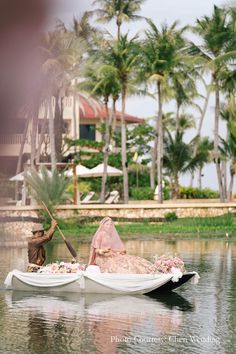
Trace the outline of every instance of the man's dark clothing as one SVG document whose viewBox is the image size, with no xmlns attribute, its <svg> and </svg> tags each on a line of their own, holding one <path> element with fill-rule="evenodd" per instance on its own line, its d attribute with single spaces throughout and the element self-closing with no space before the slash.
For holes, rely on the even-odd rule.
<svg viewBox="0 0 236 354">
<path fill-rule="evenodd" d="M 40 266 L 42 266 L 45 261 L 46 257 L 45 250 L 43 246 L 46 243 L 52 239 L 55 230 L 52 226 L 45 235 L 36 237 L 31 237 L 28 241 L 28 259 L 30 264 L 34 264 Z"/>
</svg>

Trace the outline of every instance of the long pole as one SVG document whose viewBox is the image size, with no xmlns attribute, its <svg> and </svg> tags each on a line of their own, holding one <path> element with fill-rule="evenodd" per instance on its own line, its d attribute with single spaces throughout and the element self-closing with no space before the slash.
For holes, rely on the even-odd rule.
<svg viewBox="0 0 236 354">
<path fill-rule="evenodd" d="M 70 241 L 67 241 L 63 233 L 57 224 L 57 228 L 67 247 L 69 251 L 73 257 L 73 258 L 77 258 L 77 253 L 69 242 Z M 52 215 L 44 202 L 42 200 L 42 203 L 44 207 L 51 219 L 52 220 L 54 219 Z"/>
<path fill-rule="evenodd" d="M 77 164 L 73 163 L 73 174 L 74 190 L 74 205 L 77 205 L 77 187 L 76 172 L 76 165 Z"/>
</svg>

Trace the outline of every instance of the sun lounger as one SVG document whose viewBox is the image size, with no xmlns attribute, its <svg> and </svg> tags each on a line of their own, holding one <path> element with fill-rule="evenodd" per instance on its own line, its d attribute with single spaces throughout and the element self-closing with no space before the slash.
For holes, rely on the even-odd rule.
<svg viewBox="0 0 236 354">
<path fill-rule="evenodd" d="M 106 200 L 105 199 L 105 204 L 108 204 L 117 203 L 119 199 L 119 192 L 114 190 L 115 191 L 110 192 L 110 194 Z"/>
<path fill-rule="evenodd" d="M 93 202 L 91 200 L 95 194 L 95 192 L 94 191 L 90 191 L 83 199 L 82 201 L 81 199 L 81 202 L 82 204 L 90 202 Z"/>
</svg>

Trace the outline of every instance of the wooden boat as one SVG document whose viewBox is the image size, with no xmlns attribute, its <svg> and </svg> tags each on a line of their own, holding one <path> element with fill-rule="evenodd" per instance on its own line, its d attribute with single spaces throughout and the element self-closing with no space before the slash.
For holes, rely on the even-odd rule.
<svg viewBox="0 0 236 354">
<path fill-rule="evenodd" d="M 171 273 L 165 274 L 161 273 L 151 274 L 129 274 L 107 273 L 95 273 L 86 271 L 82 271 L 75 273 L 50 274 L 44 273 L 32 273 L 22 272 L 18 270 L 14 270 L 8 274 L 5 281 L 5 285 L 7 289 L 26 291 L 46 292 L 73 293 L 78 293 L 121 294 L 153 294 L 174 290 L 191 279 L 197 283 L 199 276 L 196 272 L 188 272 L 176 275 Z"/>
</svg>

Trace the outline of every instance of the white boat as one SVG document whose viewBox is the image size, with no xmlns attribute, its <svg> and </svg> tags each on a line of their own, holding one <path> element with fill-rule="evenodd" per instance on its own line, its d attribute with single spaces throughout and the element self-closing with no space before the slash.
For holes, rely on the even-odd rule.
<svg viewBox="0 0 236 354">
<path fill-rule="evenodd" d="M 197 283 L 199 276 L 197 272 L 186 272 L 182 274 L 181 272 L 164 274 L 163 273 L 149 274 L 130 274 L 108 273 L 95 273 L 87 271 L 82 271 L 75 273 L 50 274 L 44 273 L 34 273 L 22 272 L 18 270 L 12 270 L 7 276 L 4 283 L 6 288 L 7 289 L 26 291 L 68 293 L 79 293 L 84 294 L 88 293 L 111 294 L 153 294 L 165 291 L 170 291 L 177 288 L 191 279 L 193 280 L 193 283 Z"/>
</svg>

